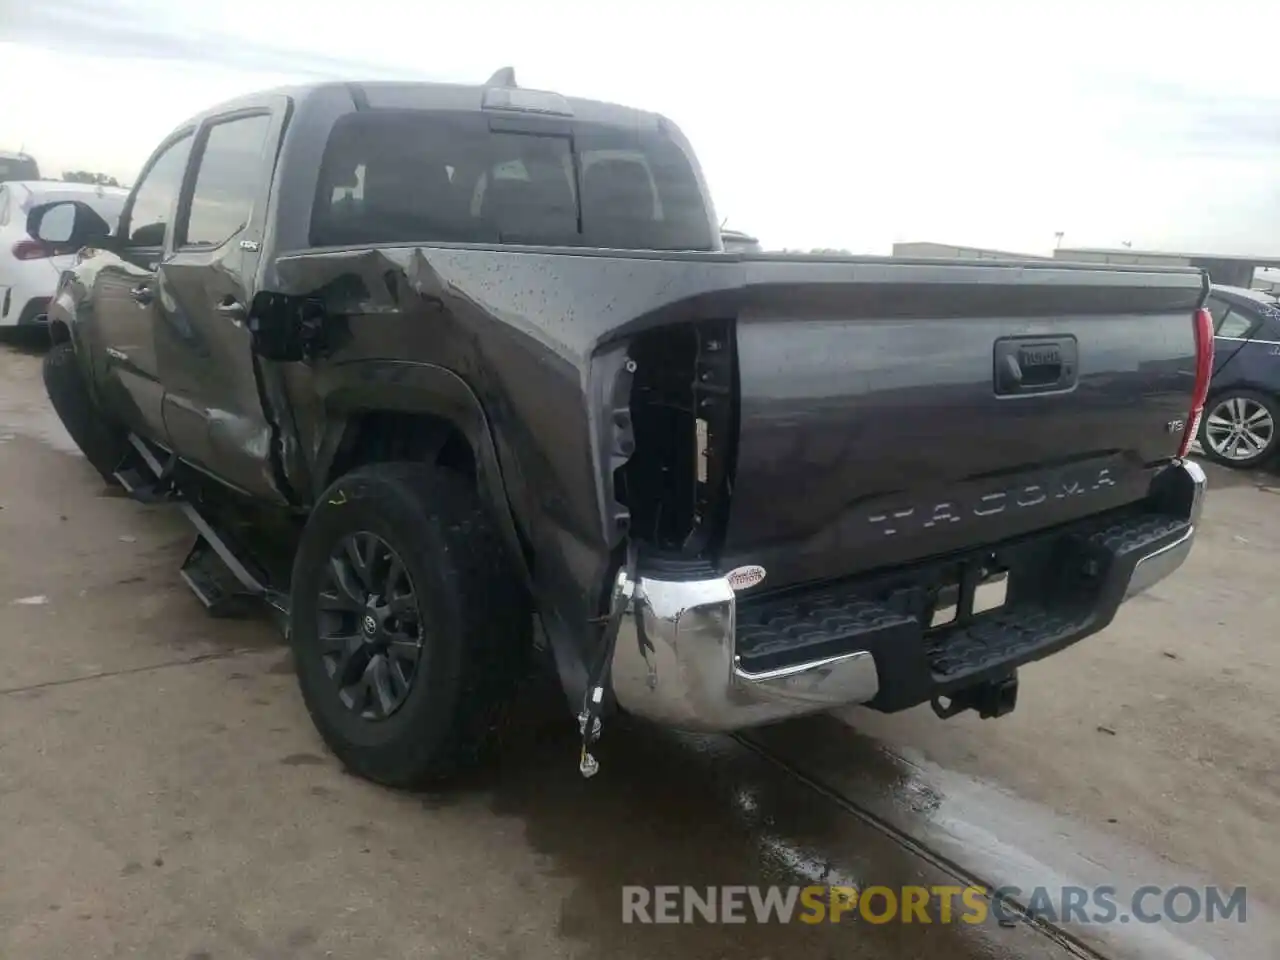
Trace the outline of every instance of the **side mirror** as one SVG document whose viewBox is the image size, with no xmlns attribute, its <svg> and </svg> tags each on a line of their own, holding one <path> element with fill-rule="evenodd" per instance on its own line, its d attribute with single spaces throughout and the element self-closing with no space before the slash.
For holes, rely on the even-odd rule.
<svg viewBox="0 0 1280 960">
<path fill-rule="evenodd" d="M 27 217 L 27 232 L 33 238 L 57 247 L 69 247 L 77 249 L 101 244 L 111 236 L 111 228 L 105 219 L 86 203 L 76 200 L 66 200 L 37 205 L 30 210 Z"/>
</svg>

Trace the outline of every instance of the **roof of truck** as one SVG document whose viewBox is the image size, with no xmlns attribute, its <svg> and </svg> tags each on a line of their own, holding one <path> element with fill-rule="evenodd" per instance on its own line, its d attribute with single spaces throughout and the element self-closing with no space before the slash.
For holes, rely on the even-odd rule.
<svg viewBox="0 0 1280 960">
<path fill-rule="evenodd" d="M 424 81 L 336 81 L 279 87 L 264 90 L 212 106 L 189 118 L 182 126 L 193 125 L 211 115 L 221 114 L 250 104 L 269 96 L 285 96 L 296 102 L 344 89 L 358 109 L 391 109 L 479 111 L 483 109 L 486 91 L 497 88 L 515 90 L 528 94 L 557 97 L 572 110 L 572 118 L 602 124 L 653 126 L 662 119 L 657 114 L 607 102 L 559 95 L 551 92 L 491 82 L 479 84 L 459 84 Z"/>
</svg>

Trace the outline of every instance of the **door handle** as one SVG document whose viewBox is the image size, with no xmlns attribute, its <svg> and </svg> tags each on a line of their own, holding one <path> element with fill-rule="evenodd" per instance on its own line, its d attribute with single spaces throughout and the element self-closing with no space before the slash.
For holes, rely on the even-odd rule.
<svg viewBox="0 0 1280 960">
<path fill-rule="evenodd" d="M 246 318 L 247 312 L 245 305 L 238 301 L 228 297 L 219 303 L 216 308 L 217 313 L 222 316 L 227 317 L 238 324 L 243 322 Z"/>
<path fill-rule="evenodd" d="M 130 294 L 131 298 L 140 305 L 146 306 L 152 303 L 154 298 L 154 293 L 150 285 L 142 284 L 131 289 Z"/>
</svg>

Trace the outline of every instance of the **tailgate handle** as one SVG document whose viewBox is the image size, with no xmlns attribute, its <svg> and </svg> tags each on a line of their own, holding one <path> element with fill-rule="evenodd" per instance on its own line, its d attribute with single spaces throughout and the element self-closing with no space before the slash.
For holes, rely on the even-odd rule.
<svg viewBox="0 0 1280 960">
<path fill-rule="evenodd" d="M 1068 335 L 1056 337 L 1011 337 L 998 339 L 994 345 L 994 369 L 993 382 L 995 393 L 1000 396 L 1024 395 L 1072 390 L 1077 382 L 1078 352 L 1076 337 Z"/>
</svg>

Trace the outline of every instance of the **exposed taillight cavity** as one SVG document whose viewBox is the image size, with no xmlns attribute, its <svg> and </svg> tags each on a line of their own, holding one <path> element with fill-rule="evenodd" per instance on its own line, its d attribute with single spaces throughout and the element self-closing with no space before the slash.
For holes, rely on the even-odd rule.
<svg viewBox="0 0 1280 960">
<path fill-rule="evenodd" d="M 33 239 L 24 239 L 15 243 L 12 249 L 12 254 L 17 260 L 26 261 L 51 258 L 55 253 L 52 247 L 41 241 Z"/>
<path fill-rule="evenodd" d="M 630 511 L 630 536 L 645 548 L 647 555 L 676 559 L 703 559 L 717 548 L 726 519 L 736 436 L 735 350 L 732 320 L 713 320 L 670 324 L 638 334 L 627 347 L 633 371 L 628 409 L 632 448 L 625 463 L 614 472 L 617 499 Z"/>
<path fill-rule="evenodd" d="M 1198 432 L 1212 376 L 1214 361 L 1214 332 L 1212 315 L 1207 308 L 1202 308 L 1194 314 L 1194 330 L 1196 351 L 1195 376 L 1192 400 L 1185 430 L 1179 450 L 1178 457 L 1185 457 Z"/>
</svg>

